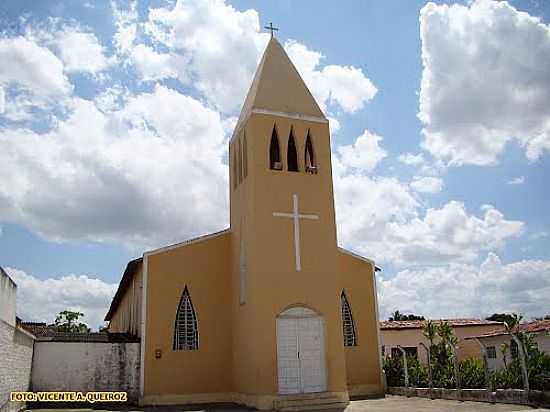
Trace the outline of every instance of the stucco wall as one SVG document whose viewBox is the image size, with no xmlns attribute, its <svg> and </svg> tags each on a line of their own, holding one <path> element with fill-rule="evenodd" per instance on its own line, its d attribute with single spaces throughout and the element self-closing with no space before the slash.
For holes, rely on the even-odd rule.
<svg viewBox="0 0 550 412">
<path fill-rule="evenodd" d="M 3 412 L 19 410 L 23 405 L 19 403 L 13 403 L 9 401 L 9 396 L 11 391 L 24 391 L 28 390 L 31 376 L 31 365 L 33 353 L 33 338 L 29 334 L 17 327 L 11 325 L 0 319 L 0 411 Z"/>
<path fill-rule="evenodd" d="M 508 348 L 505 355 L 508 365 L 513 360 L 510 351 L 511 337 L 508 335 L 501 335 L 499 336 L 489 337 L 481 339 L 482 343 L 487 347 L 494 346 L 496 353 L 496 358 L 488 358 L 487 360 L 489 369 L 499 369 L 504 367 L 504 357 L 500 348 L 503 343 L 508 343 Z M 544 352 L 550 354 L 550 335 L 543 333 L 537 333 L 534 340 L 537 344 L 539 350 Z"/>
<path fill-rule="evenodd" d="M 232 391 L 231 374 L 231 312 L 230 261 L 230 234 L 226 233 L 212 238 L 147 256 L 146 278 L 147 286 L 146 304 L 147 308 L 145 340 L 144 403 L 155 403 L 159 401 L 159 394 L 163 396 L 162 402 L 169 402 L 172 396 L 212 393 L 228 393 Z M 174 323 L 179 302 L 183 291 L 187 286 L 197 317 L 199 333 L 199 350 L 173 350 Z M 157 349 L 161 354 L 160 359 L 155 356 Z"/>
<path fill-rule="evenodd" d="M 344 289 L 350 305 L 355 324 L 357 340 L 357 347 L 345 347 L 345 353 L 348 389 L 351 396 L 371 395 L 383 393 L 383 383 L 381 378 L 380 361 L 380 351 L 377 333 L 378 320 L 376 313 L 375 287 L 373 283 L 373 266 L 369 263 L 342 252 L 339 255 L 340 271 L 343 281 Z"/>
<path fill-rule="evenodd" d="M 140 343 L 67 342 L 43 342 L 37 341 L 35 345 L 35 351 L 32 372 L 32 390 L 37 391 L 126 391 L 130 400 L 137 400 L 139 396 L 139 369 Z"/>
<path fill-rule="evenodd" d="M 0 320 L 4 321 L 10 325 L 15 326 L 16 320 L 16 285 L 10 277 L 6 274 L 2 268 L 0 268 Z"/>
</svg>

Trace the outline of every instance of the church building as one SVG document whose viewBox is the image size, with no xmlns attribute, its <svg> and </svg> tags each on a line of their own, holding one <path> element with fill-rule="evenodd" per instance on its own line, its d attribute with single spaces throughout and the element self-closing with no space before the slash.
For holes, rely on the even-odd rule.
<svg viewBox="0 0 550 412">
<path fill-rule="evenodd" d="M 279 42 L 272 37 L 259 64 L 229 144 L 230 196 L 230 227 L 222 231 L 144 253 L 143 257 L 129 262 L 106 317 L 111 332 L 127 332 L 139 336 L 141 341 L 140 384 L 140 402 L 144 405 L 182 404 L 209 402 L 234 402 L 261 409 L 288 411 L 345 407 L 351 398 L 382 395 L 384 391 L 381 363 L 374 262 L 338 247 L 333 192 L 329 123 Z"/>
</svg>

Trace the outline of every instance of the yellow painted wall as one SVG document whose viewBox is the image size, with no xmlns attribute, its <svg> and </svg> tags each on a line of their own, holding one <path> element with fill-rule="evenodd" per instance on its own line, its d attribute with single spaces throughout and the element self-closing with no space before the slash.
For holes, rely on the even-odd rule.
<svg viewBox="0 0 550 412">
<path fill-rule="evenodd" d="M 230 233 L 226 232 L 218 236 L 181 247 L 146 256 L 147 266 L 147 294 L 146 301 L 147 309 L 145 347 L 144 397 L 153 398 L 157 395 L 231 392 L 231 313 L 230 308 L 232 291 L 228 269 L 231 265 L 230 248 Z M 186 285 L 198 318 L 199 338 L 199 350 L 172 350 L 175 317 L 179 300 Z M 155 359 L 155 350 L 162 350 L 162 359 Z"/>
<path fill-rule="evenodd" d="M 238 258 L 241 243 L 240 238 L 244 235 L 247 251 L 247 302 L 243 305 L 239 304 L 238 295 L 233 298 L 234 327 L 233 340 L 234 391 L 255 394 L 277 394 L 276 319 L 278 314 L 291 305 L 304 305 L 322 314 L 326 327 L 326 359 L 328 392 L 347 392 L 346 365 L 342 334 L 340 295 L 343 285 L 340 260 L 336 237 L 328 123 L 253 113 L 240 131 L 235 134 L 230 151 L 235 151 L 246 132 L 248 176 L 234 188 L 234 170 L 231 166 L 231 225 L 234 237 L 232 244 L 234 290 L 239 290 L 240 278 Z M 272 216 L 274 212 L 292 212 L 292 194 L 299 194 L 299 213 L 318 214 L 319 221 L 301 220 L 300 240 L 302 271 L 296 272 L 295 265 L 293 223 L 291 219 Z M 278 132 L 283 171 L 269 170 L 269 146 L 274 124 Z M 318 174 L 305 174 L 304 153 L 308 129 L 313 142 Z M 299 172 L 287 171 L 287 145 L 291 126 L 298 152 Z M 371 330 L 364 326 L 365 339 L 376 339 L 376 321 L 371 321 Z M 380 385 L 378 366 L 378 378 L 364 378 L 375 385 Z M 368 319 L 368 309 L 359 313 Z M 355 266 L 351 264 L 344 269 L 356 270 Z M 367 303 L 374 310 L 372 299 Z M 250 333 L 260 329 L 262 333 Z"/>
<path fill-rule="evenodd" d="M 354 396 L 382 394 L 384 390 L 381 377 L 379 343 L 376 328 L 378 322 L 375 295 L 375 286 L 373 282 L 373 265 L 344 252 L 340 251 L 339 256 L 339 266 L 345 292 L 350 305 L 355 325 L 357 341 L 357 347 L 345 347 L 345 353 L 347 376 L 347 382 L 350 394 Z"/>
<path fill-rule="evenodd" d="M 118 306 L 109 323 L 109 331 L 115 333 L 130 333 L 139 337 L 141 336 L 141 317 L 142 311 L 141 307 L 142 293 L 142 278 L 143 268 L 141 264 L 140 267 L 132 277 L 130 284 L 126 290 Z"/>
</svg>

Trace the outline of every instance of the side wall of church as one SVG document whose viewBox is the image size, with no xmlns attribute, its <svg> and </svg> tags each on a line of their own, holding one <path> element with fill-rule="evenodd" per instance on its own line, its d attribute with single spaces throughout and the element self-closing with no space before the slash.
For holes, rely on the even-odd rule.
<svg viewBox="0 0 550 412">
<path fill-rule="evenodd" d="M 142 298 L 142 289 L 143 269 L 141 265 L 140 267 L 134 275 L 119 304 L 116 311 L 112 317 L 109 326 L 109 331 L 116 333 L 130 333 L 139 337 L 141 336 L 141 318 L 142 308 L 141 304 Z"/>
<path fill-rule="evenodd" d="M 380 360 L 380 347 L 378 339 L 378 333 L 377 304 L 375 299 L 376 291 L 373 281 L 373 265 L 368 262 L 355 257 L 344 252 L 340 251 L 339 256 L 339 266 L 345 292 L 350 305 L 355 325 L 357 340 L 357 346 L 345 347 L 345 352 L 348 390 L 351 396 L 359 396 L 383 394 L 384 390 L 381 377 Z"/>
<path fill-rule="evenodd" d="M 207 239 L 152 254 L 146 255 L 146 305 L 145 344 L 143 402 L 147 404 L 156 403 L 183 403 L 196 400 L 216 400 L 216 393 L 223 400 L 222 394 L 231 392 L 232 350 L 230 269 L 231 265 L 230 249 L 231 233 L 227 232 Z M 173 345 L 176 314 L 182 294 L 186 286 L 196 314 L 198 326 L 198 350 L 174 350 Z"/>
</svg>

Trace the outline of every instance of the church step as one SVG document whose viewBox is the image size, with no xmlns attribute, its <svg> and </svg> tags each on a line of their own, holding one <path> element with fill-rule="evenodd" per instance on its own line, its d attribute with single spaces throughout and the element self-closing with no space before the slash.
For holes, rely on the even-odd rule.
<svg viewBox="0 0 550 412">
<path fill-rule="evenodd" d="M 274 402 L 274 409 L 283 412 L 289 412 L 313 410 L 326 409 L 344 409 L 348 402 L 343 402 L 336 397 L 329 394 L 310 394 L 305 396 L 293 397 L 285 399 L 279 399 Z"/>
<path fill-rule="evenodd" d="M 276 409 L 279 412 L 300 412 L 307 411 L 330 410 L 344 410 L 348 406 L 348 402 L 343 402 L 339 401 L 338 402 L 315 404 L 307 404 L 283 407 Z"/>
</svg>

